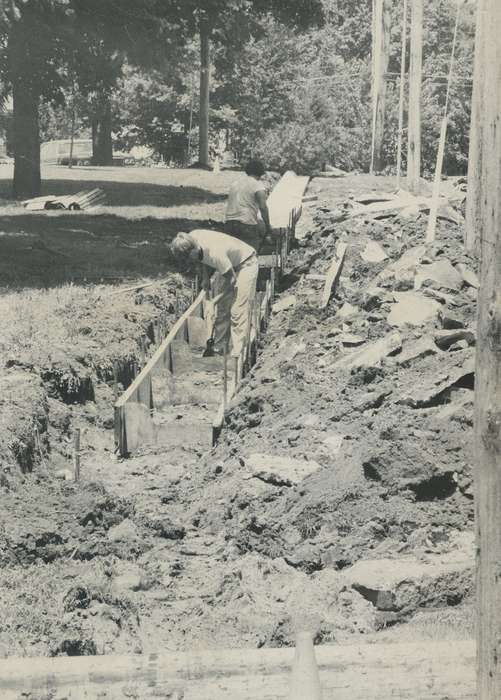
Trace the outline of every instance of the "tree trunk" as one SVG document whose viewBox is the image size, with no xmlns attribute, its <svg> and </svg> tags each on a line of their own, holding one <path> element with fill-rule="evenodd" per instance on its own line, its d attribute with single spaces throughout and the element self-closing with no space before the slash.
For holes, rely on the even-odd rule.
<svg viewBox="0 0 501 700">
<path fill-rule="evenodd" d="M 407 186 L 411 192 L 418 194 L 420 190 L 421 160 L 421 98 L 422 64 L 423 18 L 423 0 L 412 0 L 410 61 L 409 80 L 409 108 L 407 174 Z"/>
<path fill-rule="evenodd" d="M 9 39 L 9 62 L 12 67 L 13 129 L 14 173 L 13 186 L 13 193 L 16 198 L 27 198 L 39 195 L 41 186 L 40 163 L 39 105 L 39 87 L 32 77 L 27 64 L 23 57 L 26 51 L 26 43 L 32 40 L 31 36 L 26 36 L 26 25 L 19 21 L 12 30 Z"/>
<path fill-rule="evenodd" d="M 208 21 L 203 18 L 200 22 L 200 57 L 201 61 L 200 76 L 200 103 L 199 126 L 199 161 L 201 165 L 209 167 L 209 102 L 210 80 L 210 33 Z"/>
<path fill-rule="evenodd" d="M 111 106 L 109 96 L 105 95 L 101 97 L 98 111 L 92 122 L 93 157 L 92 161 L 94 165 L 103 166 L 109 166 L 113 164 L 113 152 L 111 130 L 112 126 L 111 111 Z"/>
<path fill-rule="evenodd" d="M 469 192 L 470 204 L 475 205 L 477 226 L 476 235 L 480 242 L 481 264 L 481 282 L 478 300 L 476 371 L 475 378 L 475 443 L 476 447 L 475 484 L 477 576 L 477 696 L 480 700 L 493 700 L 501 697 L 501 407 L 501 128 L 501 91 L 495 87 L 501 85 L 501 6 L 498 0 L 477 0 L 482 38 L 480 42 L 477 38 L 474 84 L 477 80 L 481 83 L 474 97 L 481 102 L 473 105 L 473 111 L 478 117 L 481 142 L 476 150 L 476 159 L 469 164 L 474 166 L 468 177 L 478 177 L 478 193 Z"/>
</svg>

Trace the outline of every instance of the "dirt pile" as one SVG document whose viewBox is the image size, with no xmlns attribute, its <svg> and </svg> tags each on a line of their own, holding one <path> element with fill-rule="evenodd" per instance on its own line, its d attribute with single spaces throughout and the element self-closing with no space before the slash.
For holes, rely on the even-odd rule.
<svg viewBox="0 0 501 700">
<path fill-rule="evenodd" d="M 472 537 L 469 533 L 473 516 L 471 460 L 475 287 L 465 281 L 461 268 L 473 273 L 476 263 L 461 251 L 462 229 L 454 223 L 440 221 L 436 244 L 426 249 L 423 245 L 427 217 L 417 212 L 410 222 L 397 214 L 387 221 L 339 220 L 348 207 L 319 204 L 304 246 L 296 253 L 285 304 L 278 302 L 261 358 L 233 407 L 223 441 L 215 456 L 221 463 L 217 485 L 207 478 L 206 490 L 216 489 L 226 506 L 219 511 L 204 509 L 196 515 L 201 528 L 223 528 L 238 552 L 283 560 L 291 567 L 314 578 L 328 571 L 350 572 L 361 561 L 395 560 L 397 585 L 414 585 L 418 591 L 407 604 L 379 604 L 369 585 L 348 585 L 344 593 L 352 601 L 360 595 L 381 613 L 368 626 L 365 607 L 359 626 L 376 628 L 408 618 L 419 608 L 459 605 L 471 593 Z M 300 296 L 300 276 L 324 274 L 339 239 L 347 241 L 349 249 L 337 294 L 325 311 L 317 309 L 318 295 Z M 284 457 L 315 467 L 299 484 L 272 477 Z M 427 585 L 410 583 L 400 557 L 411 566 L 434 556 L 437 560 L 436 576 L 432 565 L 426 568 Z M 443 555 L 460 560 L 458 570 L 443 576 L 438 563 Z M 380 249 L 373 263 L 367 253 L 375 251 L 374 240 Z M 352 629 L 357 623 L 356 613 L 351 619 Z M 257 458 L 261 471 L 253 469 Z"/>
</svg>

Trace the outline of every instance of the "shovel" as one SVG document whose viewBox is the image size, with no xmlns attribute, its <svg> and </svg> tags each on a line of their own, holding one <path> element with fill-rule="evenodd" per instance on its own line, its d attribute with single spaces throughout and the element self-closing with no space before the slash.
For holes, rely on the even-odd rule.
<svg viewBox="0 0 501 700">
<path fill-rule="evenodd" d="M 211 329 L 210 335 L 207 341 L 205 350 L 204 351 L 202 357 L 213 357 L 215 353 L 214 350 L 214 343 L 215 321 L 215 309 L 217 304 L 221 299 L 225 293 L 220 293 L 212 299 L 208 299 L 207 301 L 209 309 L 207 315 Z"/>
</svg>

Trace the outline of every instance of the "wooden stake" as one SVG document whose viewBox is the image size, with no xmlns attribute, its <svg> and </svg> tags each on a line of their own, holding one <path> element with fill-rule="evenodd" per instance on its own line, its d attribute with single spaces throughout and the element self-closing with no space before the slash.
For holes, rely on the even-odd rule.
<svg viewBox="0 0 501 700">
<path fill-rule="evenodd" d="M 119 396 L 118 379 L 118 363 L 114 359 L 113 364 L 113 387 L 115 403 Z"/>
<path fill-rule="evenodd" d="M 421 97 L 423 16 L 423 0 L 412 0 L 410 61 L 409 82 L 409 112 L 408 135 L 407 176 L 407 188 L 415 194 L 419 194 L 420 190 L 421 158 L 421 120 L 420 107 Z"/>
<path fill-rule="evenodd" d="M 75 428 L 74 431 L 73 442 L 74 440 L 73 449 L 73 457 L 74 479 L 77 483 L 80 479 L 80 428 Z"/>
<path fill-rule="evenodd" d="M 467 195 L 476 199 L 470 204 L 476 213 L 481 256 L 480 287 L 478 301 L 475 389 L 475 495 L 477 574 L 477 700 L 493 700 L 501 697 L 501 407 L 501 127 L 501 42 L 501 5 L 498 0 L 478 0 L 482 40 L 476 42 L 475 81 L 482 81 L 474 97 L 482 103 L 473 105 L 480 127 L 480 142 L 475 150 L 474 168 L 469 177 L 478 177 L 481 196 L 477 201 L 475 189 Z"/>
<path fill-rule="evenodd" d="M 228 380 L 228 360 L 226 348 L 225 347 L 223 357 L 223 401 L 224 411 L 226 412 L 227 408 Z"/>
<path fill-rule="evenodd" d="M 407 0 L 403 0 L 403 14 L 402 35 L 401 58 L 400 84 L 399 101 L 398 139 L 397 144 L 397 170 L 396 174 L 397 180 L 397 189 L 400 189 L 401 183 L 402 144 L 403 140 L 403 129 L 404 111 L 405 93 L 406 71 L 407 37 Z"/>
<path fill-rule="evenodd" d="M 372 56 L 372 94 L 373 114 L 372 137 L 372 147 L 370 173 L 381 172 L 383 168 L 382 150 L 383 146 L 386 105 L 386 76 L 389 66 L 390 52 L 391 8 L 388 0 L 373 0 L 373 33 Z"/>
<path fill-rule="evenodd" d="M 239 382 L 239 357 L 237 356 L 238 357 L 234 357 L 234 390 L 236 394 L 236 392 L 238 388 Z"/>
</svg>

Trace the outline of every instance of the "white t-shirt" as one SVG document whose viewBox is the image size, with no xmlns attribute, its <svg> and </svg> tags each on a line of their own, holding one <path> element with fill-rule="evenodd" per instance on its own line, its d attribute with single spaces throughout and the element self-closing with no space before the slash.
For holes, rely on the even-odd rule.
<svg viewBox="0 0 501 700">
<path fill-rule="evenodd" d="M 231 187 L 229 192 L 226 213 L 226 221 L 233 220 L 237 220 L 246 224 L 255 225 L 260 221 L 260 215 L 259 206 L 256 193 L 260 191 L 266 192 L 265 184 L 244 173 L 234 183 Z"/>
<path fill-rule="evenodd" d="M 240 240 L 232 236 L 213 230 L 197 229 L 190 232 L 189 236 L 202 248 L 203 254 L 202 262 L 206 265 L 213 268 L 221 274 L 224 274 L 232 268 L 234 269 L 250 257 L 256 252 L 251 246 Z"/>
</svg>

